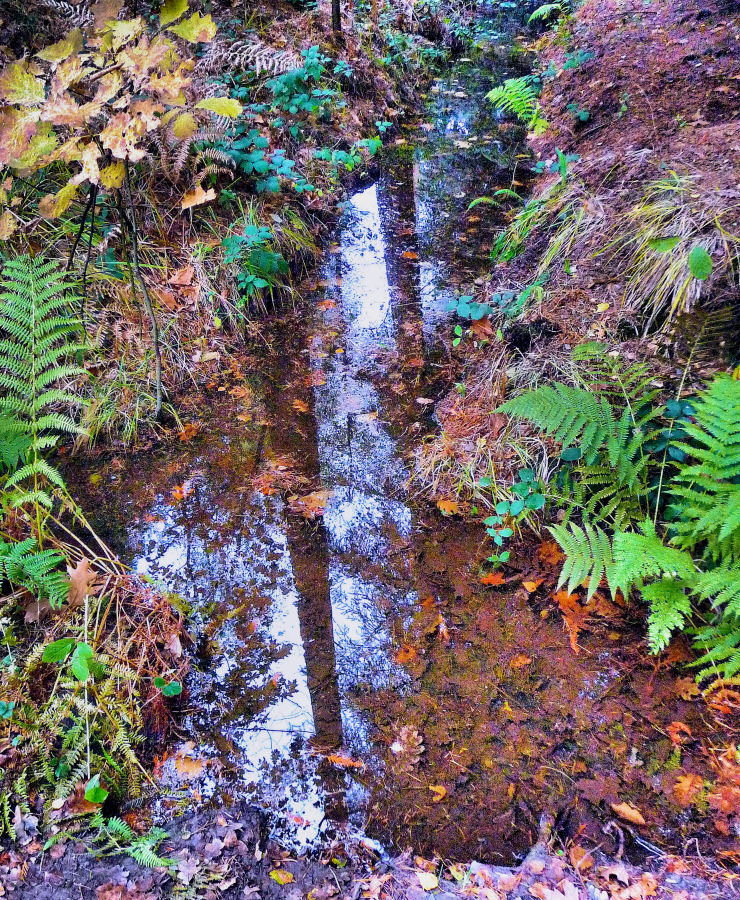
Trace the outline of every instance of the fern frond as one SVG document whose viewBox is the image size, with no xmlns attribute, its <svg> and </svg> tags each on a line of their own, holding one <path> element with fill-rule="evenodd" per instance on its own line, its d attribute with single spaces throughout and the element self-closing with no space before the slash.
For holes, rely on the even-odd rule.
<svg viewBox="0 0 740 900">
<path fill-rule="evenodd" d="M 641 591 L 642 596 L 650 605 L 648 625 L 648 643 L 652 653 L 658 653 L 667 646 L 674 631 L 682 628 L 691 613 L 691 605 L 685 582 L 672 578 L 662 578 L 643 587 Z"/>
<path fill-rule="evenodd" d="M 666 546 L 656 531 L 655 525 L 650 520 L 646 520 L 639 526 L 642 533 L 628 532 L 619 532 L 614 535 L 613 550 L 615 567 L 614 574 L 615 583 L 626 597 L 633 586 L 641 586 L 647 579 L 667 577 L 691 582 L 696 576 L 696 566 L 690 553 Z"/>
<path fill-rule="evenodd" d="M 569 592 L 588 578 L 589 584 L 587 597 L 591 598 L 603 580 L 607 582 L 613 595 L 618 587 L 615 576 L 615 567 L 611 544 L 608 535 L 596 525 L 585 523 L 583 527 L 571 522 L 568 527 L 561 525 L 550 526 L 549 530 L 563 551 L 566 557 L 559 578 L 558 587 L 562 587 L 567 581 L 567 588 Z"/>
</svg>

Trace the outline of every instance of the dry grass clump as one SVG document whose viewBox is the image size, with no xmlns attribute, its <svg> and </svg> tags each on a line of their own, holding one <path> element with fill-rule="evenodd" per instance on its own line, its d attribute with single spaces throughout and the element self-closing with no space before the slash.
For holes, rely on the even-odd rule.
<svg viewBox="0 0 740 900">
<path fill-rule="evenodd" d="M 736 191 L 729 192 L 712 185 L 710 179 L 671 172 L 666 176 L 649 183 L 641 199 L 617 218 L 611 229 L 612 239 L 608 247 L 610 265 L 626 274 L 624 305 L 628 313 L 640 313 L 644 319 L 646 332 L 657 322 L 669 322 L 681 313 L 690 312 L 702 299 L 709 298 L 721 302 L 729 288 L 737 289 L 740 258 L 740 237 L 731 232 L 737 227 L 740 205 Z M 689 268 L 689 254 L 694 247 L 702 247 L 712 259 L 712 273 L 706 280 L 694 277 Z"/>
<path fill-rule="evenodd" d="M 415 452 L 415 463 L 411 481 L 418 485 L 419 491 L 438 497 L 456 497 L 491 509 L 501 499 L 511 499 L 510 486 L 516 479 L 517 471 L 523 467 L 541 468 L 548 458 L 540 438 L 522 435 L 518 426 L 510 422 L 507 416 L 495 411 L 504 400 L 508 381 L 507 368 L 511 356 L 507 350 L 502 350 L 490 363 L 478 369 L 479 375 L 476 381 L 466 385 L 464 393 L 450 392 L 438 406 L 436 412 L 441 424 L 440 431 L 422 443 Z M 484 487 L 480 485 L 481 479 L 490 479 Z"/>
</svg>

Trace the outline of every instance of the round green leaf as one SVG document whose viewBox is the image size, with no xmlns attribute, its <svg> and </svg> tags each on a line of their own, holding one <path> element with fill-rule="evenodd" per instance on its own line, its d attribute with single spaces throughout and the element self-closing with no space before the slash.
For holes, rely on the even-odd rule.
<svg viewBox="0 0 740 900">
<path fill-rule="evenodd" d="M 87 802 L 100 805 L 104 803 L 109 794 L 107 790 L 100 785 L 100 775 L 96 774 L 88 781 L 84 795 Z"/>
<path fill-rule="evenodd" d="M 712 259 L 706 250 L 702 247 L 697 245 L 691 251 L 688 258 L 689 269 L 692 275 L 699 280 L 706 280 L 711 274 L 713 266 Z"/>
</svg>

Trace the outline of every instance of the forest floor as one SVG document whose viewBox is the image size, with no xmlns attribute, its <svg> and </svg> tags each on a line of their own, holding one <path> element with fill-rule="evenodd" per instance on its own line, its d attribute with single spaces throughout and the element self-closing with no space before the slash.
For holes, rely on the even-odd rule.
<svg viewBox="0 0 740 900">
<path fill-rule="evenodd" d="M 495 446 L 503 426 L 494 409 L 502 384 L 491 376 L 491 344 L 476 349 L 468 341 L 424 384 L 414 372 L 418 328 L 402 351 L 404 371 L 395 381 L 403 448 L 415 457 L 429 488 L 429 462 L 444 441 L 445 469 L 432 475 L 434 497 L 454 504 L 424 511 L 423 528 L 446 527 L 443 539 L 426 542 L 412 564 L 426 568 L 430 595 L 447 591 L 447 601 L 426 605 L 404 634 L 396 659 L 426 685 L 409 703 L 383 691 L 364 699 L 390 748 L 399 719 L 428 732 L 427 756 L 438 768 L 429 800 L 417 800 L 418 786 L 406 773 L 388 785 L 378 804 L 398 847 L 422 833 L 432 851 L 435 837 L 446 842 L 443 855 L 385 857 L 373 842 L 345 836 L 310 857 L 285 848 L 253 805 L 206 805 L 175 819 L 161 852 L 174 862 L 170 868 L 145 869 L 124 856 L 96 861 L 73 836 L 44 850 L 33 816 L 18 819 L 19 845 L 0 854 L 0 889 L 22 899 L 154 900 L 167 897 L 284 900 L 481 897 L 485 900 L 625 900 L 719 898 L 734 896 L 740 859 L 740 765 L 730 747 L 737 742 L 740 696 L 731 688 L 703 699 L 680 666 L 687 657 L 683 643 L 653 661 L 637 637 L 642 623 L 622 622 L 620 611 L 551 605 L 556 569 L 529 536 L 519 544 L 506 580 L 477 583 L 481 543 L 462 519 L 470 504 L 456 490 L 456 472 L 474 472 L 481 440 Z M 594 256 L 655 179 L 675 171 L 685 172 L 729 235 L 739 233 L 740 121 L 736 118 L 740 96 L 740 18 L 736 4 L 693 0 L 607 3 L 587 0 L 557 34 L 529 48 L 561 74 L 545 87 L 540 103 L 550 126 L 546 139 L 532 137 L 529 144 L 543 161 L 555 161 L 554 148 L 579 157 L 567 199 L 582 204 L 583 216 L 547 286 L 547 304 L 535 305 L 505 339 L 519 366 L 552 375 L 573 344 L 618 332 L 626 358 L 655 354 L 656 379 L 681 379 L 692 344 L 683 334 L 645 340 L 636 337 L 636 295 L 625 305 L 625 255 Z M 211 277 L 187 254 L 172 260 L 173 277 L 159 284 L 163 311 L 173 313 L 198 391 L 182 406 L 182 421 L 196 423 L 142 443 L 140 453 L 164 438 L 178 445 L 167 461 L 209 432 L 208 417 L 223 396 L 236 399 L 255 459 L 267 458 L 266 498 L 291 483 L 295 493 L 319 491 L 318 464 L 299 417 L 312 406 L 316 375 L 299 365 L 272 388 L 272 406 L 249 402 L 274 347 L 267 339 L 262 359 L 231 350 L 228 336 L 204 318 L 199 304 Z M 512 799 L 508 776 L 468 783 L 469 773 L 487 766 L 474 741 L 487 691 L 485 666 L 471 677 L 495 632 L 506 695 L 496 713 L 504 747 L 495 765 L 516 767 L 517 756 L 570 767 L 517 782 L 518 819 L 497 816 Z M 120 449 L 92 454 L 96 480 L 87 479 L 84 508 L 98 509 L 100 518 L 117 512 L 111 483 L 144 478 L 150 499 L 181 491 L 172 506 L 198 491 L 199 470 L 191 480 L 183 465 L 124 463 Z M 375 119 L 398 119 L 392 83 L 363 62 L 363 51 L 350 40 L 345 53 L 364 82 L 347 118 L 332 127 L 358 139 Z M 587 770 L 569 743 L 539 726 L 565 697 L 574 710 L 586 704 L 577 749 L 613 759 L 614 775 Z M 577 692 L 584 669 L 597 666 L 628 633 L 614 684 L 627 680 L 630 697 L 603 701 Z M 483 299 L 504 287 L 531 283 L 552 232 L 546 227 L 522 255 L 480 287 Z M 525 861 L 505 867 L 469 862 L 475 827 L 493 839 L 506 835 Z M 480 206 L 457 217 L 458 234 L 481 255 L 501 214 Z M 464 371 L 477 389 L 440 396 L 433 401 L 442 433 L 429 415 L 420 429 L 410 429 L 411 413 Z M 339 352 L 331 319 L 332 287 L 303 270 L 316 290 L 329 290 L 318 350 L 311 344 L 311 360 Z M 538 828 L 532 809 L 548 787 L 575 813 Z M 202 500 L 198 512 L 207 518 L 246 491 L 247 479 L 232 493 L 231 481 Z M 688 385 L 723 366 L 713 345 L 693 354 Z M 451 678 L 448 660 L 438 661 L 443 702 L 430 699 L 430 664 L 449 650 L 464 674 Z M 282 320 L 298 346 L 293 360 L 308 359 L 300 310 Z M 649 772 L 632 742 L 655 740 L 662 768 Z M 306 22 L 289 16 L 272 26 L 273 43 L 300 32 Z M 556 691 L 528 668 L 535 654 L 564 682 Z M 731 296 L 727 267 L 705 284 L 711 297 Z M 323 236 L 334 215 L 327 202 L 314 208 L 316 237 Z M 474 815 L 437 801 L 469 792 L 477 807 Z M 458 819 L 466 827 L 464 859 L 455 856 L 453 825 Z M 209 458 L 220 475 L 234 461 L 222 445 Z M 418 247 L 399 243 L 400 264 L 415 262 Z M 473 757 L 452 754 L 468 730 Z M 513 635 L 500 626 L 510 606 L 517 607 Z M 295 541 L 302 553 L 317 535 L 303 528 Z M 135 511 L 145 525 L 158 522 L 143 506 Z M 263 448 L 267 427 L 275 430 L 271 455 Z M 552 183 L 547 175 L 534 183 L 535 194 Z M 590 714 L 605 720 L 588 735 Z M 502 471 L 517 466 L 499 451 Z M 610 735 L 606 747 L 598 747 L 601 726 Z M 700 841 L 705 858 L 691 852 L 691 841 Z M 578 124 L 571 104 L 590 115 Z M 214 444 L 228 431 L 213 426 Z M 135 342 L 139 322 L 131 323 L 129 340 Z M 419 451 L 418 431 L 429 435 Z M 678 755 L 680 770 L 666 763 Z M 582 62 L 567 65 L 581 50 Z M 534 704 L 523 696 L 537 690 Z"/>
</svg>

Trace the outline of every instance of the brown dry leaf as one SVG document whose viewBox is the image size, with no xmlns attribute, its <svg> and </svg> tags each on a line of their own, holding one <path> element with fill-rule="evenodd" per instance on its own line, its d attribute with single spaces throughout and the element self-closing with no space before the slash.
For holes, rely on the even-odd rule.
<svg viewBox="0 0 740 900">
<path fill-rule="evenodd" d="M 626 802 L 611 803 L 611 809 L 621 818 L 636 825 L 645 825 L 646 821 L 639 809 L 633 805 Z"/>
<path fill-rule="evenodd" d="M 201 425 L 198 423 L 186 423 L 179 433 L 179 440 L 183 442 L 188 442 L 194 438 L 201 430 Z"/>
<path fill-rule="evenodd" d="M 183 653 L 181 642 L 177 633 L 173 632 L 167 639 L 164 646 L 174 657 L 181 657 Z"/>
<path fill-rule="evenodd" d="M 593 867 L 594 863 L 593 857 L 582 847 L 574 844 L 570 849 L 569 855 L 571 863 L 578 872 L 583 872 Z"/>
<path fill-rule="evenodd" d="M 668 726 L 666 730 L 673 744 L 677 746 L 682 744 L 692 736 L 691 728 L 685 723 L 678 721 L 674 721 Z"/>
<path fill-rule="evenodd" d="M 475 337 L 479 340 L 489 339 L 495 335 L 495 331 L 488 317 L 472 322 L 470 329 Z"/>
<path fill-rule="evenodd" d="M 694 773 L 688 773 L 678 777 L 674 786 L 674 795 L 678 803 L 683 807 L 687 807 L 691 805 L 694 799 L 704 787 L 704 781 L 702 777 Z"/>
<path fill-rule="evenodd" d="M 694 679 L 689 676 L 678 678 L 675 684 L 675 689 L 677 696 L 684 700 L 689 701 L 693 700 L 700 695 L 700 690 Z"/>
<path fill-rule="evenodd" d="M 504 584 L 505 580 L 501 572 L 492 572 L 481 576 L 480 583 L 489 586 L 498 586 Z"/>
<path fill-rule="evenodd" d="M 211 188 L 205 191 L 201 185 L 197 185 L 194 189 L 186 192 L 181 201 L 181 209 L 184 211 L 193 207 L 201 205 L 216 199 L 216 194 L 215 189 Z"/>
<path fill-rule="evenodd" d="M 532 659 L 524 654 L 518 654 L 511 660 L 509 664 L 512 669 L 519 669 L 524 667 L 528 665 L 532 662 Z"/>
<path fill-rule="evenodd" d="M 612 878 L 614 878 L 622 884 L 627 886 L 629 883 L 629 875 L 623 863 L 619 863 L 609 866 L 599 867 L 598 872 L 599 876 L 603 878 L 608 882 Z"/>
<path fill-rule="evenodd" d="M 292 408 L 301 413 L 309 413 L 309 407 L 307 403 L 299 399 L 295 399 L 292 404 Z"/>
<path fill-rule="evenodd" d="M 433 798 L 433 803 L 438 803 L 446 797 L 448 792 L 446 788 L 442 785 L 429 785 L 429 790 L 435 795 Z"/>
<path fill-rule="evenodd" d="M 443 515 L 453 515 L 458 513 L 459 509 L 457 501 L 446 499 L 439 499 L 436 505 Z"/>
<path fill-rule="evenodd" d="M 317 308 L 325 311 L 331 309 L 336 308 L 337 304 L 333 299 L 327 298 L 317 303 Z"/>
<path fill-rule="evenodd" d="M 560 590 L 552 597 L 558 605 L 564 617 L 564 623 L 569 633 L 571 647 L 574 653 L 578 654 L 580 649 L 577 643 L 577 638 L 580 631 L 585 630 L 588 617 L 588 612 L 579 604 L 578 597 L 574 594 L 570 594 L 565 590 Z"/>
<path fill-rule="evenodd" d="M 70 579 L 70 583 L 68 597 L 68 603 L 71 609 L 84 604 L 85 597 L 89 595 L 93 586 L 98 578 L 98 574 L 90 568 L 90 561 L 83 557 L 74 569 L 67 565 L 67 572 Z"/>
<path fill-rule="evenodd" d="M 419 258 L 419 254 L 414 251 L 404 251 L 401 255 L 402 258 L 413 260 L 417 260 Z"/>
<path fill-rule="evenodd" d="M 196 778 L 201 775 L 205 768 L 206 762 L 201 758 L 191 757 L 178 752 L 175 761 L 175 770 L 185 779 L 191 779 Z"/>
<path fill-rule="evenodd" d="M 290 498 L 290 507 L 291 511 L 309 519 L 315 518 L 323 514 L 327 503 L 332 494 L 331 490 L 322 489 L 310 493 L 301 497 L 294 497 Z"/>
<path fill-rule="evenodd" d="M 169 285 L 184 286 L 188 286 L 192 284 L 194 276 L 194 267 L 191 265 L 187 265 L 175 271 L 168 280 Z"/>
</svg>

